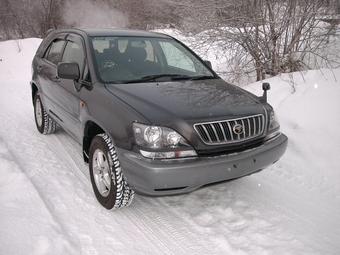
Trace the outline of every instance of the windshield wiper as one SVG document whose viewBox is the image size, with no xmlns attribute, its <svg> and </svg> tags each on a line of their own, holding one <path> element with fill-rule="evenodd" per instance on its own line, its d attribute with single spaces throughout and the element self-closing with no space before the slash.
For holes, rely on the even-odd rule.
<svg viewBox="0 0 340 255">
<path fill-rule="evenodd" d="M 207 75 L 199 75 L 201 76 L 196 76 L 190 77 L 190 80 L 199 80 L 212 79 L 216 79 L 216 78 L 215 76 Z"/>
<path fill-rule="evenodd" d="M 126 81 L 123 83 L 139 83 L 151 81 L 156 81 L 157 79 L 164 78 L 171 78 L 171 80 L 189 79 L 191 79 L 191 77 L 186 75 L 176 74 L 159 74 L 155 75 L 150 75 L 144 76 L 139 79 Z"/>
</svg>

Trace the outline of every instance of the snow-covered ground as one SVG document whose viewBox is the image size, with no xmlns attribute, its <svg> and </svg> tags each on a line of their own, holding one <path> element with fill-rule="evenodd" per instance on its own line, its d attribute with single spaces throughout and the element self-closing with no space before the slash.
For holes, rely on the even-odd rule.
<svg viewBox="0 0 340 255">
<path fill-rule="evenodd" d="M 269 94 L 269 100 L 277 110 L 282 129 L 290 138 L 287 152 L 279 162 L 257 174 L 234 181 L 206 187 L 187 195 L 156 198 L 137 196 L 131 207 L 117 211 L 107 211 L 100 206 L 93 195 L 86 165 L 82 162 L 81 149 L 64 131 L 48 136 L 41 136 L 35 128 L 29 83 L 31 68 L 31 60 L 40 40 L 36 39 L 20 40 L 21 52 L 14 41 L 0 42 L 0 254 L 221 254 L 340 254 L 340 70 L 309 71 L 303 75 L 299 73 L 269 79 L 273 88 Z M 257 94 L 261 93 L 261 85 L 256 83 L 245 87 Z M 291 81 L 291 75 L 295 81 L 294 90 Z"/>
</svg>

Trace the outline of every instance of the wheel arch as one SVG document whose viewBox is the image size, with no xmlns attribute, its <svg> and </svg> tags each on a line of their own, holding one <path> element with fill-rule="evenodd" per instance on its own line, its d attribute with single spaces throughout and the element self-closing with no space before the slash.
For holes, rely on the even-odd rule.
<svg viewBox="0 0 340 255">
<path fill-rule="evenodd" d="M 34 98 L 36 94 L 38 91 L 38 86 L 33 82 L 31 82 L 31 88 L 32 98 L 32 102 L 34 102 Z"/>
<path fill-rule="evenodd" d="M 89 151 L 92 140 L 96 135 L 103 133 L 107 133 L 102 127 L 95 122 L 91 120 L 88 120 L 85 125 L 84 128 L 83 141 L 82 143 L 83 155 L 84 160 L 87 164 L 89 161 Z"/>
</svg>

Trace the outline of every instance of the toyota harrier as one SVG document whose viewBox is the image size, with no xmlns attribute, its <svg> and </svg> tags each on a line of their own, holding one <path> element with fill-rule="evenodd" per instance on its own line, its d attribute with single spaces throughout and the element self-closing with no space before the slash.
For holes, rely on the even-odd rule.
<svg viewBox="0 0 340 255">
<path fill-rule="evenodd" d="M 119 208 L 130 205 L 135 192 L 147 195 L 169 195 L 189 192 L 208 184 L 237 178 L 257 172 L 274 163 L 283 155 L 287 146 L 287 137 L 279 131 L 279 125 L 273 109 L 267 102 L 267 92 L 270 84 L 263 84 L 263 95 L 258 97 L 221 79 L 212 69 L 209 61 L 204 61 L 181 42 L 167 35 L 152 32 L 108 29 L 70 29 L 51 31 L 43 41 L 37 51 L 32 64 L 33 74 L 31 84 L 35 120 L 37 128 L 41 134 L 52 134 L 59 126 L 82 145 L 83 156 L 89 167 L 91 181 L 96 198 L 106 209 Z"/>
</svg>

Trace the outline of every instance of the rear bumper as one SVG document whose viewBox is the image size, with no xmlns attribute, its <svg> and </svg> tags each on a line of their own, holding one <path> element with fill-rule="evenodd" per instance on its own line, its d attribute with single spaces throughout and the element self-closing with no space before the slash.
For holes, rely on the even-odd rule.
<svg viewBox="0 0 340 255">
<path fill-rule="evenodd" d="M 192 159 L 170 160 L 149 160 L 136 153 L 118 148 L 119 157 L 124 173 L 127 178 L 129 183 L 136 192 L 147 195 L 170 195 L 190 192 L 200 187 L 208 184 L 237 178 L 248 175 L 261 170 L 279 160 L 286 150 L 288 139 L 284 134 L 280 134 L 258 147 L 238 153 L 231 154 L 213 157 L 200 157 Z"/>
</svg>

